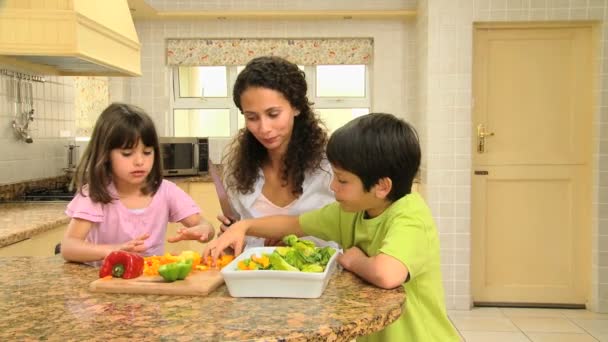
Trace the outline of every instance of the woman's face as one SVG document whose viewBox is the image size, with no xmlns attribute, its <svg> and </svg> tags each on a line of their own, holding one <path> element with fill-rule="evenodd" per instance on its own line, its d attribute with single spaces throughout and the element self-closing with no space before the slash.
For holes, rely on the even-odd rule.
<svg viewBox="0 0 608 342">
<path fill-rule="evenodd" d="M 247 128 L 264 147 L 269 151 L 286 153 L 293 129 L 295 116 L 299 114 L 296 109 L 292 107 L 288 100 L 279 91 L 261 87 L 248 87 L 241 95 L 241 105 Z"/>
</svg>

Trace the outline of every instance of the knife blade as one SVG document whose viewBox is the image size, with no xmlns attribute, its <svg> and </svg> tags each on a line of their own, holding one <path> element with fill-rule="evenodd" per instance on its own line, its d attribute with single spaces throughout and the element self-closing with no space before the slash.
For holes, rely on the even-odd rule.
<svg viewBox="0 0 608 342">
<path fill-rule="evenodd" d="M 230 200 L 223 183 L 219 175 L 217 168 L 209 158 L 208 160 L 208 168 L 214 184 L 219 201 L 220 205 L 223 215 L 231 221 L 227 226 L 228 226 L 240 219 L 240 215 L 234 210 L 230 202 Z"/>
</svg>

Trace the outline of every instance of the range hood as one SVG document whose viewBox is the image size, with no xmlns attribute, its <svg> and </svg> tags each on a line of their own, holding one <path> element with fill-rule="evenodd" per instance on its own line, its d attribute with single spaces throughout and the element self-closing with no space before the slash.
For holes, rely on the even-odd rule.
<svg viewBox="0 0 608 342">
<path fill-rule="evenodd" d="M 0 0 L 0 64 L 11 65 L 37 73 L 52 75 L 72 76 L 79 75 L 102 76 L 141 76 L 140 55 L 140 45 L 127 2 L 126 0 L 36 0 L 32 1 L 14 0 Z"/>
</svg>

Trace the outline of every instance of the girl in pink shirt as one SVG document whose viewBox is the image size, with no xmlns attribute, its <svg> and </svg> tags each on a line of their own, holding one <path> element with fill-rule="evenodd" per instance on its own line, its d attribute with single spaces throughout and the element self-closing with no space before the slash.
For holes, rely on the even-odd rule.
<svg viewBox="0 0 608 342">
<path fill-rule="evenodd" d="M 200 226 L 196 231 L 179 230 L 177 236 L 170 238 L 169 242 L 184 240 L 209 241 L 214 235 L 214 229 L 209 223 L 201 219 L 198 207 L 186 193 L 174 184 L 163 179 L 159 143 L 153 121 L 140 108 L 125 104 L 113 103 L 104 110 L 96 122 L 91 139 L 77 168 L 75 180 L 78 192 L 67 208 L 66 214 L 72 218 L 61 244 L 61 254 L 67 261 L 92 262 L 101 260 L 112 251 L 121 250 L 139 253 L 145 256 L 164 254 L 164 239 L 168 222 L 181 222 L 185 227 Z"/>
</svg>

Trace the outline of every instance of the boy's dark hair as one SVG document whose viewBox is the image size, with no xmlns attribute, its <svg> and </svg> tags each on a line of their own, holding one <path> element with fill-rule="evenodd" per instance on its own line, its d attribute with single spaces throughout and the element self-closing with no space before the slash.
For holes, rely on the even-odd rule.
<svg viewBox="0 0 608 342">
<path fill-rule="evenodd" d="M 307 96 L 307 85 L 304 72 L 299 69 L 297 65 L 279 57 L 271 56 L 265 56 L 252 59 L 238 76 L 233 89 L 233 101 L 242 113 L 241 96 L 248 88 L 255 87 L 271 89 L 281 93 L 290 104 L 299 114 L 294 119 L 293 132 L 283 162 L 283 168 L 281 176 L 282 183 L 287 186 L 291 181 L 293 188 L 293 194 L 297 197 L 303 193 L 302 185 L 307 171 L 318 169 L 324 156 L 324 151 L 328 138 L 325 128 L 321 120 L 313 111 Z M 253 191 L 253 186 L 259 177 L 259 169 L 267 158 L 267 150 L 248 129 L 242 128 L 230 146 L 229 152 L 225 159 L 228 172 L 228 186 L 233 188 L 242 193 L 247 193 Z"/>
<path fill-rule="evenodd" d="M 132 105 L 120 103 L 111 103 L 101 114 L 97 120 L 90 140 L 77 168 L 74 181 L 79 192 L 83 195 L 83 187 L 86 183 L 88 190 L 88 194 L 94 202 L 109 203 L 114 199 L 108 191 L 107 187 L 112 180 L 110 153 L 114 148 L 131 148 L 140 140 L 147 147 L 154 147 L 154 160 L 152 169 L 142 190 L 144 194 L 156 193 L 162 181 L 162 161 L 157 133 L 152 119 L 140 108 Z"/>
<path fill-rule="evenodd" d="M 420 166 L 421 154 L 417 132 L 411 125 L 393 115 L 384 113 L 370 113 L 349 122 L 337 130 L 331 135 L 327 148 L 327 156 L 332 165 L 357 175 L 362 181 L 365 191 L 369 191 L 382 178 L 387 177 L 392 180 L 392 188 L 387 197 L 393 202 L 410 193 L 413 180 Z"/>
</svg>

